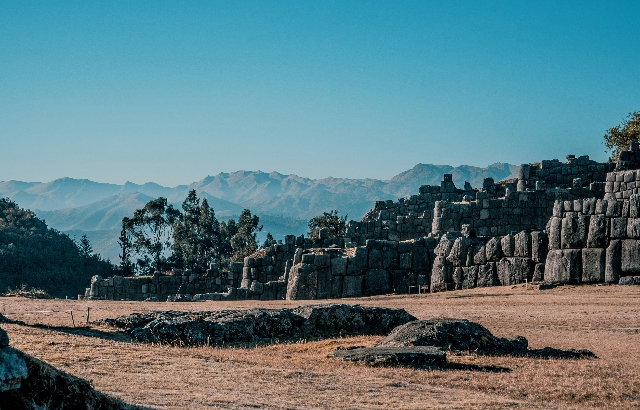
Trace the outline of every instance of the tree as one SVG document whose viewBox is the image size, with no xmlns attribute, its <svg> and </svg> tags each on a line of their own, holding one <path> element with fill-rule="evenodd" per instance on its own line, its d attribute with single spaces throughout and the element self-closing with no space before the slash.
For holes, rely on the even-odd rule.
<svg viewBox="0 0 640 410">
<path fill-rule="evenodd" d="M 308 234 L 309 238 L 314 239 L 319 238 L 321 228 L 328 228 L 329 232 L 329 237 L 341 237 L 345 235 L 346 231 L 346 225 L 347 215 L 339 217 L 337 210 L 333 210 L 328 213 L 323 211 L 323 215 L 312 218 L 309 222 L 309 230 Z"/>
<path fill-rule="evenodd" d="M 274 245 L 278 243 L 274 238 L 270 232 L 268 232 L 264 243 L 263 242 L 262 248 L 265 248 Z"/>
<path fill-rule="evenodd" d="M 211 263 L 219 267 L 222 261 L 220 247 L 221 238 L 220 225 L 216 219 L 214 210 L 210 208 L 206 199 L 198 199 L 195 190 L 191 190 L 182 205 L 183 213 L 174 223 L 173 232 L 173 242 L 174 260 L 183 267 L 191 269 L 194 273 L 205 273 Z"/>
<path fill-rule="evenodd" d="M 635 111 L 629 114 L 626 119 L 620 125 L 610 128 L 604 136 L 604 143 L 608 149 L 612 150 L 612 154 L 611 158 L 614 160 L 618 158 L 620 151 L 627 149 L 632 141 L 636 141 L 640 140 L 640 112 Z"/>
<path fill-rule="evenodd" d="M 256 234 L 261 231 L 262 226 L 259 226 L 259 217 L 256 215 L 252 215 L 250 210 L 244 209 L 239 218 L 237 224 L 237 231 L 230 239 L 230 244 L 233 251 L 231 258 L 231 261 L 237 262 L 242 261 L 245 257 L 250 255 L 257 250 L 257 243 Z"/>
<path fill-rule="evenodd" d="M 89 258 L 93 255 L 94 251 L 86 234 L 83 234 L 81 239 L 77 245 L 78 245 L 79 250 L 81 257 L 85 258 Z"/>
<path fill-rule="evenodd" d="M 180 215 L 180 211 L 167 204 L 167 198 L 161 197 L 150 201 L 141 209 L 135 210 L 132 218 L 123 218 L 123 228 L 132 239 L 131 244 L 132 256 L 137 256 L 136 267 L 137 273 L 143 274 L 149 273 L 153 270 L 163 270 L 167 265 L 165 252 L 171 248 L 171 232 L 174 222 Z"/>
<path fill-rule="evenodd" d="M 119 268 L 121 276 L 130 276 L 133 272 L 133 267 L 130 259 L 132 247 L 131 239 L 125 226 L 129 224 L 129 218 L 124 217 L 123 220 L 121 232 L 118 241 L 117 241 L 121 248 L 121 252 L 120 256 L 121 262 Z"/>
</svg>

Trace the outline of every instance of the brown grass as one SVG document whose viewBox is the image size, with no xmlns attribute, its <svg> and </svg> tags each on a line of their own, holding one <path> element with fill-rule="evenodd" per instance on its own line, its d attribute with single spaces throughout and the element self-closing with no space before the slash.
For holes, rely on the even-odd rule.
<svg viewBox="0 0 640 410">
<path fill-rule="evenodd" d="M 350 409 L 501 408 L 640 408 L 640 287 L 604 286 L 565 286 L 543 292 L 520 286 L 469 290 L 437 294 L 378 297 L 333 301 L 375 306 L 401 307 L 420 318 L 444 316 L 466 318 L 481 323 L 498 336 L 525 335 L 532 347 L 583 348 L 592 350 L 600 358 L 595 360 L 554 360 L 503 357 L 449 356 L 450 361 L 483 366 L 502 366 L 513 370 L 508 373 L 450 370 L 426 370 L 375 368 L 336 361 L 325 357 L 338 345 L 373 345 L 379 337 L 360 337 L 291 344 L 279 344 L 249 349 L 210 347 L 186 348 L 135 343 L 107 328 L 92 327 L 72 329 L 69 311 L 73 310 L 76 326 L 84 325 L 86 308 L 90 307 L 92 320 L 148 310 L 208 310 L 257 307 L 293 307 L 314 301 L 165 303 L 41 300 L 17 298 L 0 298 L 0 312 L 11 319 L 58 328 L 6 325 L 13 346 L 72 374 L 91 380 L 96 388 L 128 402 L 166 409 L 241 408 L 333 408 Z"/>
</svg>

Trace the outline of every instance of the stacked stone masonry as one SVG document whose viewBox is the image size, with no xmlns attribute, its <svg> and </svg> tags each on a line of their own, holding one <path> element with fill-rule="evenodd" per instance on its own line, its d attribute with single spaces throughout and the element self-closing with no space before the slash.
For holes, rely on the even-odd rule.
<svg viewBox="0 0 640 410">
<path fill-rule="evenodd" d="M 358 222 L 350 220 L 343 238 L 330 238 L 325 228 L 316 239 L 288 235 L 283 244 L 270 246 L 230 266 L 226 272 L 211 270 L 204 275 L 193 275 L 188 272 L 175 271 L 169 275 L 156 274 L 149 277 L 94 279 L 85 296 L 100 299 L 158 300 L 315 299 L 355 297 L 426 290 L 433 292 L 530 282 L 579 283 L 640 283 L 640 148 L 635 142 L 630 150 L 621 152 L 619 163 L 598 163 L 586 157 L 567 156 L 566 163 L 555 160 L 521 165 L 518 178 L 496 183 L 487 177 L 481 189 L 472 189 L 468 182 L 462 190 L 454 185 L 451 175 L 445 174 L 440 186 L 421 186 L 418 194 L 395 201 L 380 201 Z"/>
</svg>

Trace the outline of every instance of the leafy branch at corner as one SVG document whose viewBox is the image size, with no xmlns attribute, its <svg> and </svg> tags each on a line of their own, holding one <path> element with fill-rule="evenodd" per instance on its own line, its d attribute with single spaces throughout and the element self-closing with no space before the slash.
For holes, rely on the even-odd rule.
<svg viewBox="0 0 640 410">
<path fill-rule="evenodd" d="M 612 151 L 611 159 L 616 160 L 620 152 L 621 151 L 629 148 L 631 141 L 640 141 L 640 112 L 636 111 L 629 113 L 626 119 L 620 125 L 610 128 L 604 136 L 604 143 L 607 148 Z"/>
</svg>

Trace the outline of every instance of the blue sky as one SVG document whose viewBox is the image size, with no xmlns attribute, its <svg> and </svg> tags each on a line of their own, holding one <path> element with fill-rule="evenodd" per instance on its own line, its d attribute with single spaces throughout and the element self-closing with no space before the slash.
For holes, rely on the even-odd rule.
<svg viewBox="0 0 640 410">
<path fill-rule="evenodd" d="M 640 106 L 640 2 L 386 1 L 102 1 L 0 1 L 0 180 L 48 181 L 66 176 L 113 183 L 154 181 L 166 185 L 189 183 L 209 175 L 243 169 L 291 173 L 311 177 L 389 178 L 419 163 L 485 166 L 494 162 L 520 163 L 587 154 L 598 160 L 607 160 L 602 134 Z"/>
</svg>

